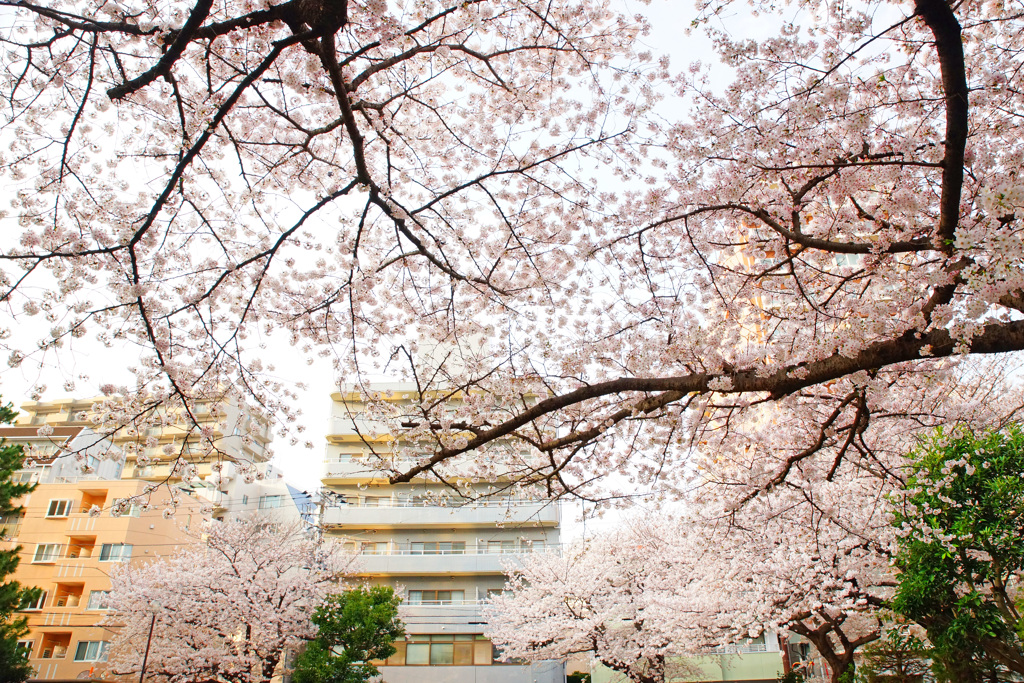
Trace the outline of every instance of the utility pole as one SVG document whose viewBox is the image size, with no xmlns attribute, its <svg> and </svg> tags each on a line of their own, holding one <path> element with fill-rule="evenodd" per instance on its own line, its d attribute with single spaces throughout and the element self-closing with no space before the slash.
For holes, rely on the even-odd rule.
<svg viewBox="0 0 1024 683">
<path fill-rule="evenodd" d="M 145 652 L 140 671 L 139 683 L 143 683 L 146 669 L 157 615 L 160 610 L 160 606 L 156 603 L 150 603 L 151 621 Z"/>
</svg>

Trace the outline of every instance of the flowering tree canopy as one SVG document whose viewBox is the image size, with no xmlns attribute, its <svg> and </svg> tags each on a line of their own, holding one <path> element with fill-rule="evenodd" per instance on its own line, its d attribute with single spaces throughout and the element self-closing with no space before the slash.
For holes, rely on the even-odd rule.
<svg viewBox="0 0 1024 683">
<path fill-rule="evenodd" d="M 561 553 L 535 553 L 522 557 L 521 564 L 510 570 L 506 593 L 493 597 L 486 611 L 488 635 L 505 656 L 531 660 L 562 659 L 584 653 L 636 683 L 663 683 L 667 676 L 695 673 L 679 659 L 694 643 L 673 630 L 679 620 L 673 595 L 680 582 L 663 582 L 667 571 L 659 557 L 664 548 L 660 543 L 651 543 L 639 529 L 626 528 L 586 543 L 580 543 Z"/>
<path fill-rule="evenodd" d="M 309 618 L 325 596 L 337 587 L 352 558 L 322 546 L 306 536 L 298 525 L 281 527 L 257 516 L 240 521 L 211 524 L 206 534 L 206 542 L 190 548 L 169 559 L 139 565 L 123 564 L 112 575 L 108 623 L 121 625 L 111 645 L 107 668 L 114 674 L 139 673 L 152 626 L 151 647 L 146 658 L 146 679 L 169 681 L 256 683 L 270 681 L 281 662 L 286 648 L 316 635 Z"/>
<path fill-rule="evenodd" d="M 831 481 L 852 459 L 872 463 L 882 433 L 928 427 L 939 419 L 919 407 L 946 388 L 945 420 L 961 411 L 953 385 L 967 359 L 1024 349 L 1022 270 L 1022 15 L 1018 2 L 793 3 L 773 36 L 745 41 L 715 28 L 729 0 L 700 2 L 693 24 L 711 34 L 723 65 L 682 69 L 633 48 L 644 21 L 615 15 L 602 0 L 493 0 L 406 2 L 82 2 L 0 0 L 19 17 L 6 35 L 2 101 L 9 145 L 0 166 L 13 196 L 4 220 L 21 225 L 21 242 L 2 251 L 2 298 L 19 315 L 45 315 L 52 328 L 37 345 L 3 339 L 12 365 L 90 334 L 147 347 L 135 394 L 184 406 L 226 386 L 284 415 L 289 393 L 266 379 L 259 345 L 279 328 L 301 349 L 334 357 L 340 375 L 356 380 L 385 370 L 417 382 L 412 405 L 381 401 L 366 412 L 416 451 L 377 463 L 397 482 L 428 472 L 452 480 L 498 468 L 554 494 L 592 495 L 601 474 L 622 471 L 631 484 L 678 490 L 692 451 L 710 441 L 730 454 L 748 447 L 746 426 L 774 415 L 760 430 L 783 464 L 746 473 L 739 496 L 781 485 L 809 462 Z M 449 397 L 466 396 L 453 413 Z"/>
<path fill-rule="evenodd" d="M 892 580 L 887 556 L 857 543 L 836 543 L 836 536 L 808 534 L 781 510 L 767 510 L 761 498 L 726 523 L 715 515 L 675 517 L 655 514 L 579 545 L 563 556 L 541 554 L 523 557 L 521 566 L 510 568 L 509 592 L 494 599 L 490 608 L 490 636 L 511 655 L 533 659 L 556 658 L 582 652 L 638 681 L 658 681 L 686 673 L 687 657 L 730 643 L 739 643 L 768 631 L 797 633 L 808 638 L 831 667 L 832 681 L 847 680 L 858 648 L 879 638 L 877 611 L 891 593 Z"/>
</svg>

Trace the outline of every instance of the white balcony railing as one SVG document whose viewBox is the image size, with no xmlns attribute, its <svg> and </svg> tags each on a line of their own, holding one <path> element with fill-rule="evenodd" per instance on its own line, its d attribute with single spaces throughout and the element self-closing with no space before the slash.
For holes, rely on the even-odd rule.
<svg viewBox="0 0 1024 683">
<path fill-rule="evenodd" d="M 380 501 L 375 505 L 341 504 L 331 506 L 324 509 L 322 520 L 325 525 L 353 528 L 361 526 L 371 528 L 379 525 L 421 527 L 456 525 L 461 526 L 474 526 L 502 524 L 556 526 L 559 522 L 559 511 L 557 505 L 547 502 L 507 503 L 498 504 L 476 503 L 448 507 L 412 503 L 406 504 L 401 501 Z"/>
</svg>

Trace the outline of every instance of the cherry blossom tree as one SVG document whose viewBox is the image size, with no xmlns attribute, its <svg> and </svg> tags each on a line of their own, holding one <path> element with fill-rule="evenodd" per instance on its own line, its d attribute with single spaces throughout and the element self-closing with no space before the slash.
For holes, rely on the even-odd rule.
<svg viewBox="0 0 1024 683">
<path fill-rule="evenodd" d="M 239 521 L 214 523 L 203 533 L 207 540 L 168 559 L 144 564 L 122 565 L 112 574 L 108 621 L 117 636 L 112 640 L 107 668 L 113 674 L 138 674 L 145 656 L 147 680 L 246 683 L 269 682 L 281 665 L 286 649 L 316 634 L 309 617 L 346 572 L 352 559 L 309 538 L 299 526 L 281 526 L 256 516 Z M 151 626 L 152 636 L 149 652 L 145 654 Z"/>
<path fill-rule="evenodd" d="M 453 484 L 501 471 L 550 495 L 604 496 L 603 474 L 621 472 L 625 488 L 684 492 L 697 451 L 758 456 L 735 482 L 738 503 L 792 481 L 828 486 L 859 466 L 888 477 L 876 433 L 912 433 L 976 408 L 955 403 L 983 360 L 1024 349 L 1022 270 L 1021 12 L 1018 2 L 791 3 L 782 19 L 773 2 L 753 3 L 779 29 L 766 38 L 743 39 L 718 28 L 729 0 L 699 2 L 692 24 L 713 38 L 722 66 L 672 70 L 666 60 L 633 50 L 644 21 L 616 15 L 601 1 L 507 0 L 400 2 L 170 3 L 3 0 L 19 17 L 5 40 L 4 116 L 11 147 L 0 162 L 13 198 L 5 221 L 19 222 L 21 241 L 3 250 L 3 301 L 20 316 L 43 315 L 51 328 L 38 344 L 4 339 L 11 365 L 70 346 L 82 335 L 147 348 L 135 387 L 108 387 L 134 397 L 110 424 L 176 401 L 187 412 L 198 398 L 226 387 L 286 416 L 289 393 L 269 380 L 259 344 L 280 328 L 301 351 L 333 357 L 340 375 L 356 383 L 384 371 L 414 381 L 419 391 L 407 404 L 378 400 L 365 385 L 374 430 L 393 432 L 409 451 L 378 459 L 394 482 L 432 473 Z M 944 388 L 949 402 L 937 412 L 920 412 L 921 404 Z"/>
<path fill-rule="evenodd" d="M 493 600 L 489 619 L 492 639 L 513 656 L 532 659 L 559 658 L 584 652 L 635 681 L 663 681 L 667 670 L 680 676 L 694 667 L 693 656 L 772 631 L 784 636 L 787 631 L 807 637 L 829 665 L 832 683 L 852 677 L 855 652 L 880 636 L 879 608 L 885 605 L 893 583 L 887 557 L 847 544 L 801 546 L 805 535 L 781 522 L 783 516 L 743 510 L 743 520 L 734 517 L 729 525 L 708 517 L 657 515 L 635 519 L 613 532 L 576 546 L 564 555 L 525 556 L 520 567 L 510 568 L 509 592 Z"/>
<path fill-rule="evenodd" d="M 864 533 L 850 533 L 837 523 L 814 515 L 807 507 L 793 506 L 790 497 L 765 496 L 727 519 L 710 519 L 706 516 L 680 520 L 677 524 L 690 529 L 691 538 L 680 544 L 679 532 L 667 536 L 660 548 L 670 570 L 662 579 L 666 586 L 676 583 L 687 587 L 674 598 L 680 610 L 691 615 L 683 633 L 698 630 L 723 642 L 734 642 L 769 629 L 781 634 L 792 633 L 808 639 L 827 666 L 830 683 L 852 680 L 859 649 L 881 637 L 882 623 L 879 612 L 889 604 L 894 585 L 888 548 L 865 541 Z"/>
<path fill-rule="evenodd" d="M 527 555 L 509 573 L 508 591 L 493 598 L 486 610 L 489 637 L 505 656 L 533 660 L 563 659 L 584 653 L 636 683 L 663 683 L 668 675 L 694 674 L 694 669 L 679 658 L 693 645 L 672 629 L 678 620 L 674 615 L 673 587 L 658 583 L 661 547 L 643 541 L 642 537 L 629 528 L 572 546 L 562 553 L 546 552 Z"/>
<path fill-rule="evenodd" d="M 306 352 L 330 346 L 348 368 L 356 352 L 377 352 L 372 337 L 400 330 L 420 313 L 416 299 L 431 309 L 455 305 L 472 290 L 483 313 L 506 293 L 516 298 L 544 282 L 545 264 L 564 258 L 557 245 L 572 239 L 566 228 L 548 217 L 551 204 L 590 214 L 576 188 L 594 185 L 592 160 L 643 111 L 643 99 L 613 92 L 630 79 L 628 47 L 644 22 L 611 14 L 602 2 L 387 2 L 187 3 L 38 3 L 3 0 L 19 17 L 3 40 L 12 60 L 4 63 L 5 128 L 15 148 L 0 164 L 16 195 L 5 218 L 25 226 L 19 247 L 4 246 L 0 298 L 20 314 L 46 316 L 49 340 L 27 349 L 23 340 L 4 341 L 11 365 L 70 346 L 87 334 L 106 344 L 139 344 L 149 350 L 137 369 L 136 387 L 104 386 L 104 392 L 128 397 L 108 405 L 109 427 L 154 416 L 169 402 L 191 415 L 197 401 L 226 390 L 256 400 L 268 414 L 291 414 L 293 401 L 286 388 L 268 381 L 259 345 L 277 327 Z M 396 308 L 379 295 L 395 288 L 412 299 Z M 457 283 L 459 301 L 443 301 L 447 283 Z M 396 319 L 382 320 L 376 313 L 394 308 Z M 480 229 L 497 219 L 503 230 Z"/>
</svg>

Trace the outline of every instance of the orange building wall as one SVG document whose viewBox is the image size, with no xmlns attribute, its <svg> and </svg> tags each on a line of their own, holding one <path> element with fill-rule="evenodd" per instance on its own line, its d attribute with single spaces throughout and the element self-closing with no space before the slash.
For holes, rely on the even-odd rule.
<svg viewBox="0 0 1024 683">
<path fill-rule="evenodd" d="M 166 489 L 157 490 L 152 496 L 153 509 L 134 516 L 111 517 L 110 507 L 114 500 L 144 494 L 147 482 L 127 480 L 88 480 L 70 484 L 43 484 L 20 502 L 25 511 L 17 536 L 9 545 L 21 545 L 19 568 L 13 577 L 25 586 L 37 586 L 48 592 L 41 609 L 24 611 L 29 618 L 31 649 L 30 661 L 37 673 L 35 680 L 101 680 L 99 661 L 74 661 L 79 642 L 111 641 L 117 629 L 112 625 L 99 625 L 107 612 L 100 609 L 88 609 L 90 592 L 110 589 L 109 573 L 118 562 L 100 559 L 103 544 L 128 544 L 132 546 L 130 562 L 144 562 L 173 554 L 178 548 L 198 541 L 203 515 L 200 502 L 183 495 L 173 519 L 164 518 L 163 512 Z M 70 500 L 71 504 L 62 516 L 48 516 L 52 500 Z M 36 551 L 41 544 L 56 544 L 61 547 L 55 557 L 38 556 Z M 94 504 L 101 510 L 95 517 L 88 513 Z"/>
</svg>

